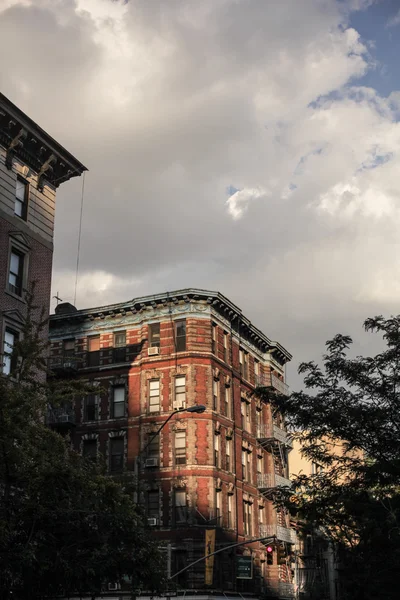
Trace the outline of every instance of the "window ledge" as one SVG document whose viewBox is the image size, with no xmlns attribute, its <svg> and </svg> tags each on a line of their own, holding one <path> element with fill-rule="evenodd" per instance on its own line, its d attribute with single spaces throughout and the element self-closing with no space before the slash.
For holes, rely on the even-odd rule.
<svg viewBox="0 0 400 600">
<path fill-rule="evenodd" d="M 12 292 L 7 288 L 5 289 L 5 293 L 15 299 L 16 299 L 24 304 L 26 304 L 26 301 L 23 297 L 16 294 Z"/>
</svg>

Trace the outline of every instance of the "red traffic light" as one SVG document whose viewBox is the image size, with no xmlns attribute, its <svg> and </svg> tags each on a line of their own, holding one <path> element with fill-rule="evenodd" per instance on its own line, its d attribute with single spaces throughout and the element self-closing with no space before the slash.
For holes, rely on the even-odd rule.
<svg viewBox="0 0 400 600">
<path fill-rule="evenodd" d="M 271 546 L 267 546 L 266 550 L 267 550 L 268 553 L 273 552 L 273 547 Z"/>
</svg>

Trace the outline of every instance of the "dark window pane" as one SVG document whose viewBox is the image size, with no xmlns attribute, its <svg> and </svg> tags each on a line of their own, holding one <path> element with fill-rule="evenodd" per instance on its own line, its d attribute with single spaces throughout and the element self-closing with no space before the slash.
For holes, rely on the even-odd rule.
<svg viewBox="0 0 400 600">
<path fill-rule="evenodd" d="M 160 347 L 160 323 L 154 323 L 149 325 L 149 347 Z"/>
<path fill-rule="evenodd" d="M 122 332 L 116 332 L 114 335 L 114 346 L 117 347 L 121 347 L 126 346 L 126 332 L 124 331 L 120 331 Z"/>
<path fill-rule="evenodd" d="M 24 264 L 24 255 L 16 250 L 12 249 L 10 258 L 9 277 L 9 290 L 14 293 L 18 295 L 22 295 L 23 268 Z"/>
<path fill-rule="evenodd" d="M 96 461 L 97 457 L 97 441 L 95 440 L 84 440 L 83 445 L 83 454 L 84 458 L 94 461 Z"/>
<path fill-rule="evenodd" d="M 123 469 L 124 445 L 124 438 L 111 438 L 110 443 L 110 470 L 113 472 L 117 472 Z"/>
<path fill-rule="evenodd" d="M 176 351 L 178 352 L 186 350 L 186 320 L 175 321 L 175 333 Z"/>
</svg>

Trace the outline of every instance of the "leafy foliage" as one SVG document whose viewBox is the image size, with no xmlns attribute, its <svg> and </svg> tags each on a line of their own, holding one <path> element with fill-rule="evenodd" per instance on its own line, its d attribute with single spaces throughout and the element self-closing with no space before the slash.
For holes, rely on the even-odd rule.
<svg viewBox="0 0 400 600">
<path fill-rule="evenodd" d="M 128 478 L 119 483 L 102 473 L 101 467 L 83 459 L 70 448 L 69 440 L 47 427 L 44 421 L 48 405 L 87 391 L 81 383 L 61 382 L 48 384 L 43 376 L 46 369 L 44 332 L 45 323 L 34 324 L 30 316 L 34 309 L 31 295 L 28 299 L 29 313 L 20 342 L 15 346 L 15 353 L 19 358 L 10 376 L 0 376 L 0 598 L 7 598 L 12 590 L 14 598 L 44 598 L 58 595 L 97 595 L 110 582 L 119 582 L 128 576 L 132 582 L 132 589 L 162 590 L 165 582 L 161 555 L 155 543 L 151 541 L 143 516 L 134 501 Z"/>
<path fill-rule="evenodd" d="M 265 389 L 258 390 L 258 395 L 272 401 L 275 409 L 282 412 L 287 424 L 301 444 L 303 456 L 320 466 L 319 473 L 309 476 L 298 474 L 291 491 L 283 495 L 283 503 L 301 519 L 324 531 L 335 544 L 339 554 L 341 568 L 342 598 L 370 600 L 398 598 L 396 585 L 400 562 L 400 316 L 387 319 L 379 316 L 365 321 L 364 325 L 366 332 L 382 334 L 385 345 L 384 350 L 375 356 L 351 358 L 347 355 L 353 341 L 348 336 L 338 335 L 326 343 L 327 351 L 323 358 L 323 368 L 312 362 L 301 364 L 298 371 L 304 375 L 305 390 L 291 394 L 289 398 L 278 396 L 271 399 Z"/>
</svg>

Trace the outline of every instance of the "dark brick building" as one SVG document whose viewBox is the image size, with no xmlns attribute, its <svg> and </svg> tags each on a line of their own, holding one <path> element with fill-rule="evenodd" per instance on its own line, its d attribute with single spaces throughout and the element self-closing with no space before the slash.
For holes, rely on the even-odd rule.
<svg viewBox="0 0 400 600">
<path fill-rule="evenodd" d="M 18 337 L 26 311 L 25 291 L 35 280 L 35 303 L 38 307 L 38 313 L 44 308 L 46 317 L 49 313 L 53 247 L 53 237 L 56 189 L 60 184 L 83 172 L 86 168 L 5 97 L 0 93 L 0 372 L 9 373 L 11 366 L 11 354 L 13 345 Z"/>
<path fill-rule="evenodd" d="M 269 404 L 257 401 L 252 393 L 257 385 L 264 385 L 273 393 L 288 393 L 284 378 L 284 365 L 292 357 L 279 343 L 271 341 L 245 317 L 240 309 L 219 293 L 194 288 L 135 299 L 124 303 L 78 311 L 70 305 L 60 305 L 49 320 L 53 370 L 57 374 L 82 377 L 99 385 L 99 392 L 54 415 L 53 424 L 58 427 L 70 427 L 76 450 L 89 457 L 104 457 L 111 474 L 125 470 L 135 472 L 138 463 L 140 501 L 146 507 L 149 524 L 154 535 L 168 545 L 170 574 L 175 573 L 205 554 L 205 530 L 215 530 L 216 547 L 269 535 L 277 536 L 278 544 L 270 556 L 262 543 L 257 542 L 216 555 L 211 581 L 205 582 L 205 563 L 201 562 L 175 579 L 188 595 L 196 590 L 231 594 L 271 594 L 292 598 L 293 588 L 290 554 L 294 538 L 287 515 L 274 509 L 273 498 L 277 486 L 288 484 L 287 457 L 291 442 L 279 415 L 273 415 Z M 251 579 L 239 579 L 237 555 L 252 556 L 253 573 Z M 179 410 L 145 450 L 148 441 L 172 413 Z M 196 404 L 206 405 L 203 414 L 184 412 Z"/>
</svg>

